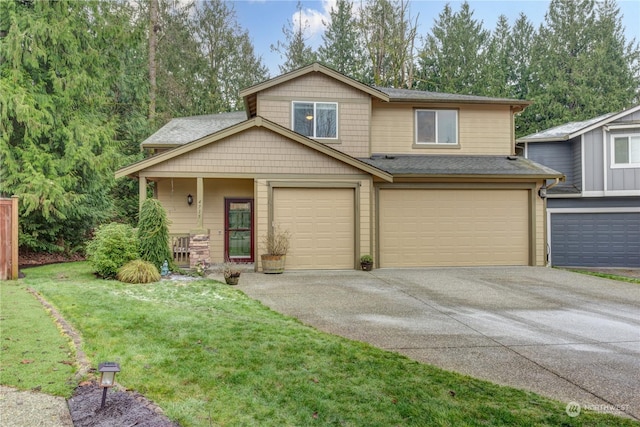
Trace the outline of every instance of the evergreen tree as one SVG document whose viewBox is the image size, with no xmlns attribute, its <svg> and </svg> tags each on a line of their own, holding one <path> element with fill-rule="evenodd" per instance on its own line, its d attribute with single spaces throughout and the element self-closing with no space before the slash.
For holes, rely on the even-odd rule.
<svg viewBox="0 0 640 427">
<path fill-rule="evenodd" d="M 173 264 L 173 258 L 169 244 L 168 220 L 164 209 L 157 199 L 147 198 L 143 203 L 140 212 L 140 216 L 137 233 L 138 233 L 139 249 L 140 259 L 154 264 L 159 271 L 166 259 L 169 265 Z"/>
<path fill-rule="evenodd" d="M 364 59 L 361 53 L 362 49 L 358 31 L 357 20 L 353 13 L 353 4 L 348 0 L 338 0 L 334 8 L 333 5 L 330 12 L 330 21 L 325 24 L 326 28 L 322 37 L 323 41 L 323 45 L 318 49 L 318 57 L 319 61 L 341 73 L 360 81 L 363 80 L 365 73 L 365 66 Z"/>
<path fill-rule="evenodd" d="M 366 82 L 376 84 L 374 85 L 410 88 L 414 86 L 414 54 L 415 40 L 417 33 L 417 16 L 414 22 L 410 19 L 409 0 L 373 0 L 364 6 L 361 12 L 359 27 L 372 76 L 371 81 Z"/>
<path fill-rule="evenodd" d="M 20 239 L 22 248 L 52 251 L 73 250 L 83 243 L 90 230 L 107 216 L 109 209 L 109 193 L 117 146 L 113 139 L 118 120 L 111 116 L 111 91 L 113 78 L 107 58 L 100 53 L 103 33 L 97 26 L 99 11 L 95 3 L 68 1 L 4 1 L 0 5 L 3 22 L 0 56 L 2 60 L 0 71 L 0 131 L 1 194 L 20 196 Z"/>
<path fill-rule="evenodd" d="M 282 31 L 285 37 L 285 41 L 278 41 L 276 45 L 271 45 L 271 50 L 277 53 L 285 60 L 284 64 L 279 65 L 280 73 L 286 73 L 301 68 L 314 62 L 317 60 L 317 56 L 311 47 L 306 44 L 305 32 L 308 27 L 308 22 L 302 20 L 302 4 L 298 0 L 297 7 L 297 12 L 298 18 L 297 23 L 290 21 L 288 26 L 283 26 Z"/>
<path fill-rule="evenodd" d="M 483 23 L 473 19 L 473 12 L 470 8 L 469 4 L 465 1 L 458 12 L 453 12 L 451 8 L 447 3 L 426 39 L 425 45 L 419 55 L 419 72 L 420 80 L 417 86 L 424 90 L 452 93 L 481 95 L 488 92 L 486 85 L 487 52 L 490 33 L 483 28 Z"/>
<path fill-rule="evenodd" d="M 537 34 L 533 26 L 525 15 L 522 12 L 511 29 L 510 40 L 510 57 L 511 65 L 509 79 L 509 83 L 510 89 L 509 96 L 518 99 L 528 99 L 530 90 L 532 77 L 531 72 L 531 48 L 534 40 Z"/>
<path fill-rule="evenodd" d="M 488 96 L 503 97 L 511 96 L 511 77 L 513 65 L 512 59 L 512 49 L 511 30 L 506 16 L 501 15 L 491 36 L 488 46 L 485 68 L 482 72 L 484 76 L 484 87 L 480 94 Z"/>
<path fill-rule="evenodd" d="M 256 56 L 247 31 L 241 29 L 238 23 L 234 9 L 221 0 L 210 0 L 198 4 L 194 18 L 193 27 L 199 43 L 199 51 L 203 53 L 207 65 L 199 72 L 204 84 L 204 90 L 198 99 L 198 113 L 203 114 L 226 111 L 235 111 L 243 108 L 243 102 L 239 95 L 240 90 L 264 80 L 268 77 L 268 71 L 262 63 L 260 58 Z"/>
<path fill-rule="evenodd" d="M 593 0 L 553 0 L 545 17 L 545 24 L 541 27 L 532 47 L 532 86 L 530 95 L 534 103 L 522 115 L 522 133 L 527 134 L 571 121 L 588 119 L 608 112 L 621 110 L 637 102 L 639 82 L 637 72 L 638 46 L 627 43 L 620 26 L 620 17 L 615 2 L 607 1 L 596 8 Z"/>
</svg>

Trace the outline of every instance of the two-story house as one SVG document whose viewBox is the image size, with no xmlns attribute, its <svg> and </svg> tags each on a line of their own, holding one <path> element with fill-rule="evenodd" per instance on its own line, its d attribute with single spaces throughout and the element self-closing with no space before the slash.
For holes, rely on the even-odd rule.
<svg viewBox="0 0 640 427">
<path fill-rule="evenodd" d="M 372 254 L 377 267 L 520 265 L 545 265 L 545 203 L 539 192 L 548 179 L 560 179 L 563 174 L 515 155 L 514 115 L 528 106 L 527 101 L 372 87 L 356 81 L 317 63 L 248 88 L 240 93 L 246 103 L 244 112 L 174 119 L 142 143 L 143 148 L 156 150 L 156 155 L 116 171 L 116 177 L 130 176 L 140 180 L 140 203 L 145 199 L 148 184 L 153 181 L 155 195 L 167 210 L 173 236 L 182 236 L 173 252 L 183 251 L 188 242 L 192 266 L 195 252 L 215 263 L 230 259 L 240 262 L 254 262 L 264 252 L 259 239 L 273 226 L 288 230 L 292 235 L 286 269 L 357 269 L 361 254 Z"/>
<path fill-rule="evenodd" d="M 640 105 L 618 113 L 611 113 L 586 121 L 569 123 L 521 138 L 517 141 L 526 157 L 564 173 L 567 179 L 559 185 L 547 188 L 547 213 L 549 252 L 549 260 L 552 265 L 562 266 L 611 267 L 640 267 Z"/>
</svg>

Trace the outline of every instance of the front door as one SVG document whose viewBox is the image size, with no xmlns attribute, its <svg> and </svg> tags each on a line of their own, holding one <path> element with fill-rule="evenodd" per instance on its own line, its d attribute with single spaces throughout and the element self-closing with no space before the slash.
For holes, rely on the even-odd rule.
<svg viewBox="0 0 640 427">
<path fill-rule="evenodd" d="M 253 237 L 253 199 L 237 199 L 227 198 L 225 201 L 225 260 L 236 262 L 253 262 L 253 250 L 254 246 Z"/>
</svg>

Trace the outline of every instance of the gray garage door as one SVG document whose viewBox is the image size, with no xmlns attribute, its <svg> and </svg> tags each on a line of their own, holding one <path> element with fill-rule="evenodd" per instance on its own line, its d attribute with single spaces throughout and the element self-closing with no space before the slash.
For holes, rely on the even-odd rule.
<svg viewBox="0 0 640 427">
<path fill-rule="evenodd" d="M 551 264 L 558 266 L 615 267 L 640 267 L 640 213 L 551 213 Z"/>
</svg>

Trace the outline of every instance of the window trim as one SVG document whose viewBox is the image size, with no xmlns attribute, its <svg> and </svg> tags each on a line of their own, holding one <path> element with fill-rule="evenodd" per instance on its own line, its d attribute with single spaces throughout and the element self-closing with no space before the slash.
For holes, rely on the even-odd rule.
<svg viewBox="0 0 640 427">
<path fill-rule="evenodd" d="M 295 104 L 312 104 L 314 113 L 313 119 L 314 123 L 313 128 L 313 136 L 305 136 L 308 138 L 322 140 L 333 141 L 337 141 L 339 138 L 339 107 L 338 102 L 330 101 L 303 101 L 297 100 L 291 102 L 291 129 L 295 132 Z M 316 126 L 317 108 L 317 104 L 328 104 L 335 105 L 336 121 L 336 131 L 334 137 L 320 137 L 316 136 L 317 127 Z"/>
<path fill-rule="evenodd" d="M 638 140 L 637 144 L 640 145 L 640 134 L 634 133 L 627 133 L 623 134 L 610 134 L 610 165 L 611 169 L 619 169 L 640 168 L 640 162 L 630 163 L 616 163 L 615 154 L 615 140 L 621 138 L 627 138 L 629 143 L 629 151 L 631 148 L 631 139 L 633 138 Z"/>
<path fill-rule="evenodd" d="M 429 108 L 414 108 L 414 147 L 436 147 L 446 148 L 444 147 L 454 148 L 460 146 L 459 133 L 459 109 Z M 438 112 L 455 112 L 455 142 L 451 143 L 443 142 L 438 142 Z M 418 141 L 418 112 L 435 112 L 435 142 L 422 142 Z"/>
</svg>

